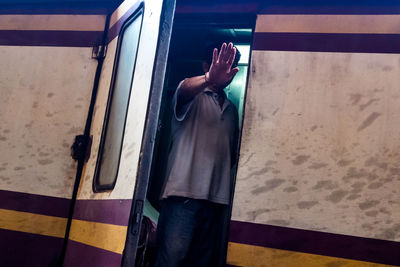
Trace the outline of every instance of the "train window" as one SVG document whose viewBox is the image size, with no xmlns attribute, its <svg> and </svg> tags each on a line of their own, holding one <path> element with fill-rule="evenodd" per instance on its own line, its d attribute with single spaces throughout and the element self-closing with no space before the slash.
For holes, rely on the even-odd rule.
<svg viewBox="0 0 400 267">
<path fill-rule="evenodd" d="M 120 32 L 114 66 L 113 75 L 106 111 L 104 124 L 97 161 L 94 179 L 93 188 L 95 192 L 114 189 L 118 173 L 120 159 L 124 135 L 125 126 L 133 76 L 135 65 L 143 14 L 141 9 L 129 20 L 125 23 Z"/>
</svg>

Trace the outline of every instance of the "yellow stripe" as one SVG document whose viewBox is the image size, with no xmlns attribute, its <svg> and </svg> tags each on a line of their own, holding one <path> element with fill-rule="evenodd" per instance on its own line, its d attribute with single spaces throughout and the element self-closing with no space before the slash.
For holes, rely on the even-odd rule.
<svg viewBox="0 0 400 267">
<path fill-rule="evenodd" d="M 64 238 L 67 222 L 66 218 L 42 215 L 32 213 L 15 211 L 12 210 L 0 209 L 0 228 L 9 230 L 18 231 L 29 233 L 38 234 L 56 237 Z"/>
<path fill-rule="evenodd" d="M 0 30 L 47 30 L 70 31 L 103 31 L 105 23 L 105 15 L 0 15 Z"/>
<path fill-rule="evenodd" d="M 314 33 L 367 33 L 390 34 L 400 34 L 400 15 L 258 15 L 255 32 L 291 32 Z"/>
<path fill-rule="evenodd" d="M 229 242 L 228 246 L 227 263 L 233 265 L 251 267 L 263 266 L 274 267 L 307 267 L 332 266 L 355 267 L 388 267 L 392 265 L 379 264 L 368 262 L 332 257 L 318 255 L 305 253 L 282 250 L 237 243 Z"/>
<path fill-rule="evenodd" d="M 92 246 L 111 251 L 117 253 L 122 254 L 125 243 L 127 227 L 123 226 L 101 223 L 78 220 L 73 219 L 70 232 L 70 240 L 76 241 L 82 243 Z"/>
<path fill-rule="evenodd" d="M 125 242 L 127 227 L 123 226 L 101 223 L 78 220 L 73 219 L 72 222 L 70 234 L 70 239 L 79 242 L 92 246 L 122 254 Z M 50 216 L 12 210 L 0 209 L 0 228 L 10 230 L 56 237 L 64 238 L 67 223 L 67 219 L 65 218 Z"/>
</svg>

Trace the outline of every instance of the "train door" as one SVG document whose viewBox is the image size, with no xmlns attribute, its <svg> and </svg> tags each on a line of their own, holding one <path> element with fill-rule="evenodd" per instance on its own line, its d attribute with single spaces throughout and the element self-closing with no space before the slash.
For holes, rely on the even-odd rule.
<svg viewBox="0 0 400 267">
<path fill-rule="evenodd" d="M 153 121 L 145 119 L 147 114 L 154 114 L 158 113 L 157 95 L 161 92 L 166 64 L 173 13 L 175 4 L 173 0 L 143 1 L 129 0 L 123 2 L 109 17 L 107 52 L 103 65 L 92 119 L 90 156 L 83 169 L 72 218 L 64 264 L 66 266 L 120 266 L 123 258 L 123 265 L 134 266 L 138 228 L 141 218 L 143 199 L 139 190 L 141 185 L 136 183 L 138 172 L 140 177 L 145 170 L 147 150 L 151 150 L 152 138 L 143 130 L 156 126 Z M 131 207 L 133 211 L 130 217 Z"/>
<path fill-rule="evenodd" d="M 251 44 L 253 27 L 255 22 L 255 17 L 251 16 L 220 16 L 217 18 L 208 14 L 189 14 L 176 13 L 172 35 L 164 88 L 162 95 L 161 108 L 149 180 L 146 195 L 146 200 L 144 204 L 144 215 L 157 224 L 160 207 L 160 199 L 161 189 L 164 183 L 165 175 L 167 164 L 170 141 L 170 125 L 172 114 L 171 104 L 173 96 L 179 82 L 186 78 L 204 74 L 202 70 L 202 63 L 207 57 L 206 53 L 210 45 L 220 46 L 224 42 L 233 42 L 240 52 L 241 56 L 239 63 L 239 72 L 231 84 L 225 90 L 227 96 L 235 105 L 239 112 L 240 124 L 241 121 L 246 89 L 249 62 L 250 58 L 249 56 Z M 224 223 L 221 227 L 219 239 L 221 240 L 219 257 L 221 265 L 224 265 L 226 249 L 227 230 L 229 227 L 230 209 L 228 207 L 222 216 L 225 218 Z"/>
<path fill-rule="evenodd" d="M 77 165 L 70 155 L 70 148 L 75 136 L 81 134 L 84 130 L 97 65 L 97 61 L 92 57 L 93 46 L 97 46 L 103 35 L 106 18 L 104 14 L 86 14 L 83 10 L 60 9 L 55 12 L 51 7 L 37 4 L 36 9 L 28 9 L 22 4 L 12 3 L 5 7 L 2 2 L 0 17 L 0 59 L 2 67 L 0 73 L 0 237 L 0 250 L 1 266 L 47 266 L 58 265 L 63 244 L 71 201 Z"/>
</svg>

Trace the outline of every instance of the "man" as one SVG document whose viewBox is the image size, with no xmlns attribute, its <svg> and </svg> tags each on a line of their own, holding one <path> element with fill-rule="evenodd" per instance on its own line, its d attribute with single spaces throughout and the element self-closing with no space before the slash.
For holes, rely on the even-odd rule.
<svg viewBox="0 0 400 267">
<path fill-rule="evenodd" d="M 178 87 L 173 99 L 172 142 L 168 162 L 166 181 L 162 193 L 163 203 L 157 230 L 159 250 L 155 266 L 215 266 L 216 245 L 221 240 L 217 239 L 217 226 L 221 224 L 221 213 L 224 206 L 229 205 L 231 192 L 231 168 L 235 164 L 238 130 L 238 115 L 236 107 L 228 100 L 223 90 L 232 80 L 239 70 L 236 66 L 241 55 L 232 44 L 223 43 L 219 53 L 217 49 L 213 48 L 211 66 L 203 61 L 204 75 L 188 78 L 182 81 Z"/>
</svg>

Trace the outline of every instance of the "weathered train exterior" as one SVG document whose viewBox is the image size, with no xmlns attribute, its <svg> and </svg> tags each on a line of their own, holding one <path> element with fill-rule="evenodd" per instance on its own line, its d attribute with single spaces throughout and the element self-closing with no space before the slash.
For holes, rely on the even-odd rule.
<svg viewBox="0 0 400 267">
<path fill-rule="evenodd" d="M 92 141 L 90 155 L 83 169 L 75 204 L 64 261 L 64 266 L 119 266 L 121 261 L 135 186 L 136 175 L 156 51 L 162 1 L 134 1 L 124 1 L 107 19 L 107 14 L 48 14 L 0 15 L 1 33 L 1 59 L 3 67 L 1 73 L 1 152 L 1 198 L 2 258 L 7 266 L 47 266 L 59 264 L 67 223 L 77 167 L 69 152 L 75 136 L 83 133 L 90 103 L 97 63 L 92 50 L 101 45 L 106 34 L 107 53 L 102 66 L 91 124 L 90 134 Z M 125 21 L 139 11 L 143 12 L 136 64 L 130 99 L 135 102 L 129 107 L 119 171 L 117 181 L 112 191 L 94 193 L 92 189 L 93 178 L 109 93 L 119 33 Z"/>
<path fill-rule="evenodd" d="M 399 265 L 400 215 L 399 130 L 398 126 L 400 71 L 398 15 L 343 14 L 258 14 L 254 37 L 239 165 L 234 199 L 228 262 L 237 265 L 260 266 L 262 262 L 278 266 L 374 266 L 371 262 Z"/>
<path fill-rule="evenodd" d="M 176 15 L 203 16 L 209 14 L 236 17 L 244 14 L 254 18 L 255 27 L 244 113 L 239 162 L 234 193 L 226 264 L 236 266 L 400 266 L 400 147 L 399 143 L 400 95 L 400 6 L 396 4 L 367 2 L 360 4 L 341 2 L 330 3 L 282 1 L 278 2 L 258 1 L 177 1 Z M 137 176 L 142 179 L 148 145 L 149 120 L 159 118 L 150 112 L 149 104 L 155 101 L 153 88 L 160 48 L 159 35 L 166 16 L 162 13 L 163 1 L 145 1 L 127 0 L 111 12 L 102 11 L 93 13 L 76 10 L 41 11 L 31 12 L 12 9 L 0 12 L 0 152 L 0 253 L 4 266 L 49 266 L 58 264 L 65 244 L 64 266 L 120 266 L 129 233 L 132 207 L 139 192 Z M 126 20 L 139 11 L 144 12 L 117 179 L 113 190 L 94 192 L 93 181 L 113 76 L 120 30 Z M 90 123 L 91 147 L 81 173 L 79 183 L 74 187 L 77 164 L 70 156 L 70 148 L 75 136 L 87 131 L 87 121 L 96 75 L 100 75 Z M 104 42 L 108 46 L 100 73 L 92 50 Z M 68 227 L 68 243 L 63 242 Z"/>
</svg>

